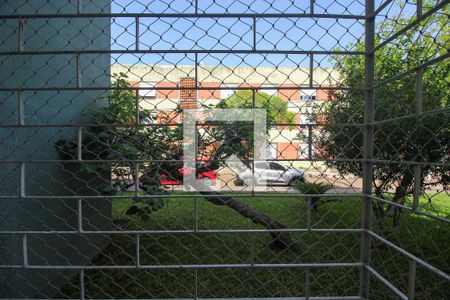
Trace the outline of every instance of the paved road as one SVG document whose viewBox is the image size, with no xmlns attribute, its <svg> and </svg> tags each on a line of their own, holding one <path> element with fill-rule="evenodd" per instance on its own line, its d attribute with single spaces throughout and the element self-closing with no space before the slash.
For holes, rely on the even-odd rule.
<svg viewBox="0 0 450 300">
<path fill-rule="evenodd" d="M 306 182 L 319 182 L 332 185 L 334 187 L 327 193 L 361 193 L 362 183 L 362 179 L 350 177 L 344 178 L 335 173 L 322 173 L 314 171 L 315 172 L 306 172 L 305 176 Z M 236 176 L 227 172 L 219 172 L 218 178 L 215 182 L 218 191 L 225 192 L 252 192 L 252 187 L 246 186 L 237 186 L 235 183 Z M 297 192 L 293 187 L 282 185 L 268 185 L 265 187 L 255 186 L 255 191 L 260 192 L 264 192 L 293 193 Z M 184 190 L 183 186 L 179 185 L 167 186 L 168 190 L 179 191 Z M 134 191 L 134 186 L 131 186 L 128 191 Z"/>
</svg>

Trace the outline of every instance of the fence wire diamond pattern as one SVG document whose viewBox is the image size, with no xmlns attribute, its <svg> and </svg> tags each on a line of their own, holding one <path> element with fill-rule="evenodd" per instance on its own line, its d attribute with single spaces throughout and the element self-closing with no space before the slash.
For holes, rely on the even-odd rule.
<svg viewBox="0 0 450 300">
<path fill-rule="evenodd" d="M 0 298 L 38 299 L 235 298 L 358 299 L 450 299 L 449 103 L 450 1 L 414 0 L 295 1 L 267 0 L 194 0 L 164 1 L 114 0 L 10 1 L 0 1 L 0 241 Z M 183 154 L 183 134 L 189 110 L 263 109 L 268 113 L 264 131 L 254 132 L 254 121 L 197 120 L 192 141 L 196 153 Z M 182 179 L 192 173 L 207 189 L 196 190 Z M 252 143 L 261 138 L 266 141 L 261 162 Z M 195 162 L 188 169 L 183 160 L 195 154 Z"/>
</svg>

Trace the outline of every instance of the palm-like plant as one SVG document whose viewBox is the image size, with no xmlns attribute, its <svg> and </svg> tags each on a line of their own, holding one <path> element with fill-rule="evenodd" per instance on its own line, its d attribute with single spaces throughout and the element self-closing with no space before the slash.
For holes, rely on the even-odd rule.
<svg viewBox="0 0 450 300">
<path fill-rule="evenodd" d="M 323 183 L 301 182 L 300 182 L 293 186 L 303 194 L 307 194 L 308 195 L 306 199 L 310 196 L 311 202 L 311 208 L 315 211 L 317 211 L 317 205 L 318 207 L 320 201 L 322 200 L 323 196 L 319 196 L 324 194 L 328 191 L 333 188 L 333 186 L 328 184 Z"/>
</svg>

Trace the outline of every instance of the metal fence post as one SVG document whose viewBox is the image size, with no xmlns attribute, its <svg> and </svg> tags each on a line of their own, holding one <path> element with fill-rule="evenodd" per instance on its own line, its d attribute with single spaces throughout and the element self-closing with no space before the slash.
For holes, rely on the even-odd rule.
<svg viewBox="0 0 450 300">
<path fill-rule="evenodd" d="M 373 132 L 374 110 L 374 92 L 373 88 L 374 82 L 375 58 L 374 46 L 375 30 L 374 0 L 366 0 L 365 15 L 366 13 L 365 32 L 365 84 L 364 129 L 364 140 L 363 149 L 364 153 L 363 170 L 363 191 L 362 228 L 363 230 L 361 238 L 361 253 L 360 258 L 362 265 L 360 276 L 360 297 L 367 300 L 369 293 L 369 282 L 370 274 L 367 268 L 370 262 L 370 236 L 369 232 L 371 227 L 371 190 L 373 175 L 373 163 L 371 160 L 373 156 Z"/>
</svg>

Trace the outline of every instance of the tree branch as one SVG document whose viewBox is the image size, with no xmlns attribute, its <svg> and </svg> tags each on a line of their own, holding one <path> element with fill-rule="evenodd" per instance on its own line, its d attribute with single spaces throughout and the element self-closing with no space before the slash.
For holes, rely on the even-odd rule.
<svg viewBox="0 0 450 300">
<path fill-rule="evenodd" d="M 257 212 L 246 204 L 236 201 L 232 197 L 224 195 L 220 193 L 212 191 L 206 192 L 200 192 L 204 197 L 208 201 L 214 204 L 219 205 L 225 205 L 230 208 L 234 210 L 243 216 L 250 219 L 253 223 L 264 226 L 267 229 L 286 229 L 286 226 L 272 219 L 268 216 L 262 213 Z M 275 247 L 283 249 L 288 247 L 292 241 L 290 237 L 289 232 L 284 232 L 274 231 L 269 233 L 273 239 L 271 245 Z"/>
</svg>

